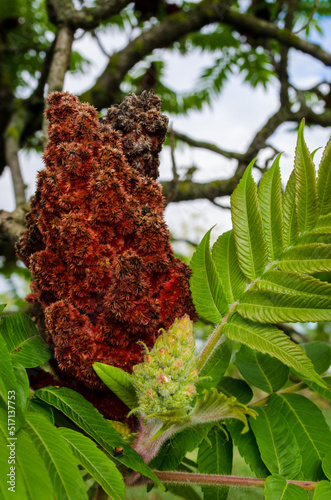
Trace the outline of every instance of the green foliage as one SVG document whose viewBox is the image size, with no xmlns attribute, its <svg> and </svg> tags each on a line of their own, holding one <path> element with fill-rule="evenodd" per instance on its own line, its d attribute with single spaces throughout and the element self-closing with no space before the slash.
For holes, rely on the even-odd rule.
<svg viewBox="0 0 331 500">
<path fill-rule="evenodd" d="M 274 474 L 268 478 L 265 485 L 264 494 L 266 500 L 273 500 L 277 498 L 284 500 L 308 500 L 309 498 L 308 493 L 302 488 L 296 485 L 290 484 L 286 482 L 285 478 L 277 474 Z"/>
<path fill-rule="evenodd" d="M 163 487 L 154 470 L 231 475 L 234 445 L 257 477 L 266 479 L 263 494 L 266 499 L 304 500 L 310 497 L 303 487 L 310 481 L 319 481 L 312 498 L 322 500 L 330 498 L 331 462 L 331 430 L 318 404 L 321 397 L 331 402 L 331 377 L 327 375 L 331 362 L 331 349 L 326 343 L 318 340 L 298 345 L 276 325 L 283 322 L 329 321 L 331 317 L 331 286 L 328 280 L 331 269 L 331 207 L 327 193 L 331 188 L 331 158 L 329 142 L 322 158 L 317 180 L 312 158 L 304 141 L 302 124 L 299 131 L 294 170 L 282 195 L 278 157 L 257 188 L 252 175 L 252 163 L 232 196 L 233 230 L 222 234 L 210 250 L 210 231 L 206 234 L 192 258 L 192 293 L 198 312 L 211 322 L 218 323 L 201 354 L 196 356 L 191 322 L 186 317 L 176 321 L 166 334 L 160 335 L 154 349 L 147 353 L 144 362 L 136 366 L 131 375 L 111 366 L 95 362 L 94 369 L 107 386 L 133 410 L 138 406 L 141 388 L 148 390 L 155 385 L 157 395 L 172 389 L 176 376 L 186 386 L 187 376 L 191 377 L 190 394 L 187 404 L 166 407 L 140 418 L 138 433 L 128 441 L 119 431 L 124 424 L 108 422 L 80 393 L 64 387 L 45 387 L 31 393 L 26 370 L 42 365 L 48 371 L 51 351 L 40 337 L 32 320 L 23 314 L 3 316 L 0 323 L 0 446 L 6 449 L 8 438 L 17 437 L 16 472 L 16 495 L 23 500 L 77 500 L 90 498 L 94 490 L 91 486 L 95 481 L 114 500 L 126 499 L 123 476 L 129 476 L 127 483 L 133 482 L 141 475 Z M 227 499 L 229 487 L 202 484 L 203 500 Z M 191 486 L 170 484 L 168 492 L 189 500 L 200 500 L 200 494 Z M 0 475 L 0 496 L 6 500 L 10 498 L 5 475 Z M 0 452 L 0 470 L 9 470 L 8 458 Z M 313 400 L 296 392 L 307 387 L 314 392 Z M 15 429 L 12 437 L 8 417 L 15 412 Z M 180 372 L 187 361 L 188 373 Z M 157 353 L 157 367 L 152 364 Z"/>
<path fill-rule="evenodd" d="M 232 467 L 233 449 L 231 438 L 225 434 L 225 431 L 216 426 L 214 426 L 208 434 L 208 440 L 203 440 L 199 447 L 198 456 L 198 465 L 200 473 L 217 474 L 231 474 Z M 204 495 L 204 500 L 226 500 L 228 492 L 228 487 L 223 487 L 219 488 L 206 486 L 202 488 Z"/>
<path fill-rule="evenodd" d="M 317 224 L 321 216 L 330 215 L 318 212 L 318 198 L 314 164 L 304 140 L 302 121 L 299 131 L 293 176 L 291 176 L 282 203 L 279 163 L 279 156 L 270 169 L 263 177 L 258 191 L 252 175 L 253 162 L 248 166 L 242 179 L 231 197 L 234 244 L 231 251 L 225 249 L 231 238 L 231 232 L 221 236 L 215 244 L 211 255 L 209 247 L 209 232 L 199 245 L 192 259 L 193 275 L 191 279 L 192 294 L 199 313 L 207 319 L 216 322 L 221 320 L 220 316 L 231 313 L 222 319 L 218 332 L 264 354 L 269 354 L 307 378 L 323 386 L 323 382 L 305 353 L 277 328 L 273 324 L 278 322 L 320 320 L 331 320 L 330 285 L 309 275 L 317 271 L 326 271 L 331 269 L 329 234 L 331 229 L 323 219 L 323 231 Z M 325 177 L 330 166 L 328 148 L 320 164 L 319 176 Z M 206 363 L 212 349 L 208 348 L 202 361 Z M 228 308 L 223 307 L 226 300 Z M 241 275 L 246 276 L 246 283 Z M 218 341 L 215 335 L 213 342 Z"/>
</svg>

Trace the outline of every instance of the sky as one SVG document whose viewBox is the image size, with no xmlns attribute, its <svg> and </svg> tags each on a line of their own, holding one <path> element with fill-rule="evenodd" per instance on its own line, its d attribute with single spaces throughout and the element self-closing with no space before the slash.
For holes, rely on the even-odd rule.
<svg viewBox="0 0 331 500">
<path fill-rule="evenodd" d="M 170 125 L 176 130 L 198 139 L 215 143 L 221 148 L 243 152 L 255 134 L 277 108 L 278 86 L 276 80 L 265 90 L 261 88 L 253 89 L 247 84 L 243 83 L 243 77 L 234 75 L 225 85 L 221 95 L 214 99 L 211 107 L 205 106 L 202 111 L 191 111 L 185 116 L 169 116 Z M 187 238 L 199 242 L 206 231 L 214 224 L 213 238 L 232 227 L 229 211 L 221 210 L 207 201 L 198 200 L 193 202 L 186 202 L 171 204 L 166 208 L 165 217 L 171 232 L 178 238 Z M 196 51 L 187 56 L 161 51 L 163 57 L 166 62 L 165 83 L 178 91 L 186 91 L 193 87 L 202 68 L 210 63 L 210 56 Z M 202 181 L 225 178 L 233 172 L 235 164 L 216 154 L 199 149 L 184 147 L 175 152 L 177 166 L 184 169 L 194 164 L 200 166 L 193 180 Z M 93 38 L 88 33 L 73 46 L 92 62 L 89 69 L 84 75 L 66 75 L 64 89 L 78 95 L 91 86 L 106 64 L 107 60 Z M 331 69 L 326 69 L 324 65 L 293 49 L 290 54 L 290 73 L 293 83 L 301 88 L 309 87 L 321 80 L 331 81 Z M 291 123 L 281 127 L 270 141 L 277 149 L 284 152 L 280 162 L 283 182 L 286 182 L 293 165 L 296 134 L 291 131 Z M 43 166 L 41 155 L 20 151 L 20 158 L 23 176 L 28 187 L 26 192 L 29 197 L 34 194 L 36 174 Z M 9 170 L 8 167 L 0 178 L 0 208 L 10 211 L 14 209 L 14 199 Z M 306 141 L 310 150 L 325 146 L 330 136 L 330 130 L 317 127 L 312 130 L 306 129 L 305 134 Z M 99 35 L 108 54 L 123 47 L 131 34 L 115 32 L 110 36 L 106 34 Z M 160 180 L 167 180 L 171 178 L 171 162 L 169 148 L 165 148 L 161 154 Z M 331 46 L 331 19 L 324 23 L 325 35 L 321 38 L 313 34 L 314 40 L 327 49 Z M 317 164 L 321 154 L 320 149 L 315 156 Z M 223 198 L 220 202 L 228 205 L 229 200 Z M 185 250 L 180 245 L 177 250 Z"/>
</svg>

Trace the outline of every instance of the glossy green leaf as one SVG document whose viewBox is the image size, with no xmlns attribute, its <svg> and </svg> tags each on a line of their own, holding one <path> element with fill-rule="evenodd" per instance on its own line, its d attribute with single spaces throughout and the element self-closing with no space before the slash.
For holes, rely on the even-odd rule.
<svg viewBox="0 0 331 500">
<path fill-rule="evenodd" d="M 30 399 L 28 407 L 28 411 L 32 413 L 36 413 L 44 415 L 54 426 L 54 415 L 53 410 L 51 406 L 45 403 L 45 402 L 34 396 Z"/>
<path fill-rule="evenodd" d="M 273 408 L 269 407 L 257 407 L 258 415 L 256 419 L 250 419 L 250 423 L 258 445 L 261 455 L 263 461 L 269 470 L 273 473 L 282 475 L 289 479 L 293 479 L 300 471 L 302 463 L 302 459 L 300 450 L 297 441 L 291 428 L 284 416 Z"/>
<path fill-rule="evenodd" d="M 15 377 L 17 383 L 16 384 L 17 389 L 16 398 L 17 400 L 16 405 L 18 402 L 23 413 L 25 412 L 30 395 L 30 391 L 29 380 L 25 369 L 20 363 L 14 362 L 12 364 Z"/>
<path fill-rule="evenodd" d="M 227 475 L 231 474 L 233 454 L 233 447 L 231 438 L 227 437 L 223 430 L 216 426 L 214 426 L 208 434 L 208 441 L 204 440 L 200 444 L 197 458 L 199 471 L 200 473 L 211 474 L 223 474 Z M 204 500 L 226 500 L 229 488 L 227 487 L 214 487 L 204 486 L 202 490 L 204 494 Z"/>
<path fill-rule="evenodd" d="M 50 349 L 40 336 L 35 325 L 29 316 L 21 313 L 16 313 L 16 314 L 2 318 L 0 324 L 0 332 L 4 338 L 11 353 L 12 359 L 20 363 L 26 368 L 30 368 L 41 365 L 48 361 L 51 357 L 52 354 Z"/>
<path fill-rule="evenodd" d="M 216 386 L 223 376 L 228 366 L 231 359 L 232 351 L 231 342 L 224 336 L 223 336 L 202 368 L 199 375 L 205 378 L 201 382 L 201 386 L 207 389 L 211 389 L 211 388 Z"/>
<path fill-rule="evenodd" d="M 258 195 L 262 217 L 265 238 L 267 246 L 269 259 L 267 259 L 271 262 L 278 259 L 283 250 L 283 218 L 282 201 L 281 178 L 279 163 L 280 155 L 278 155 L 270 169 L 263 175 L 259 186 Z"/>
<path fill-rule="evenodd" d="M 234 396 L 237 400 L 239 402 L 243 404 L 248 404 L 251 400 L 253 396 L 253 392 L 252 390 L 245 380 L 237 379 L 229 377 L 223 377 L 217 385 L 217 389 L 228 397 Z"/>
<path fill-rule="evenodd" d="M 311 232 L 327 233 L 328 235 L 331 231 L 331 213 L 329 213 L 325 215 L 318 218 L 315 226 L 312 230 Z"/>
<path fill-rule="evenodd" d="M 315 370 L 319 374 L 323 374 L 330 367 L 331 361 L 331 350 L 330 346 L 326 343 L 321 341 L 314 341 L 312 342 L 304 343 L 300 345 L 300 346 L 311 360 L 314 366 Z"/>
<path fill-rule="evenodd" d="M 285 500 L 309 500 L 309 495 L 304 489 L 299 486 L 288 483 L 285 478 L 277 474 L 275 474 L 268 477 L 265 484 L 264 492 L 264 496 L 265 500 L 274 500 L 278 499 Z"/>
<path fill-rule="evenodd" d="M 113 392 L 131 409 L 136 408 L 138 404 L 135 390 L 132 381 L 132 376 L 119 368 L 109 365 L 97 362 L 93 364 L 94 370 L 101 379 L 107 386 Z"/>
<path fill-rule="evenodd" d="M 205 434 L 207 435 L 213 424 L 205 424 L 197 429 L 193 427 L 184 430 L 174 435 L 168 440 L 164 444 L 158 454 L 149 464 L 151 468 L 159 470 L 175 470 L 182 461 L 186 454 L 193 451 L 198 448 L 199 445 L 203 439 Z"/>
<path fill-rule="evenodd" d="M 294 168 L 296 185 L 296 204 L 298 224 L 299 231 L 302 232 L 308 231 L 314 227 L 318 214 L 318 203 L 316 179 L 315 168 L 314 164 L 304 139 L 304 121 L 302 121 L 299 128 L 297 144 L 295 154 Z"/>
<path fill-rule="evenodd" d="M 296 437 L 302 456 L 302 473 L 304 479 L 314 481 L 322 478 L 321 473 L 321 461 L 324 455 L 330 452 L 331 446 L 331 432 L 322 413 L 317 406 L 308 399 L 301 395 L 284 393 L 279 395 L 275 394 L 271 396 L 269 405 L 274 412 L 283 415 Z"/>
<path fill-rule="evenodd" d="M 228 419 L 226 422 L 226 426 L 241 456 L 250 467 L 256 476 L 262 478 L 266 477 L 270 472 L 262 461 L 260 451 L 258 447 L 254 433 L 251 429 L 243 433 L 244 425 L 242 422 L 236 419 Z"/>
<path fill-rule="evenodd" d="M 29 429 L 21 429 L 17 436 L 17 441 L 16 466 L 19 470 L 26 489 L 26 500 L 53 500 L 53 487 L 44 462 L 42 458 L 29 436 Z"/>
<path fill-rule="evenodd" d="M 237 311 L 244 317 L 256 321 L 263 323 L 319 321 L 325 321 L 331 319 L 331 284 L 323 282 L 310 276 L 302 276 L 296 273 L 275 270 L 269 271 L 262 275 L 260 279 L 256 281 L 255 285 L 243 294 L 237 307 Z"/>
<path fill-rule="evenodd" d="M 239 298 L 243 292 L 249 281 L 247 279 L 240 269 L 236 249 L 232 230 L 222 234 L 217 240 L 213 246 L 212 251 L 212 257 L 215 263 L 216 268 L 221 279 L 228 304 L 231 304 Z"/>
<path fill-rule="evenodd" d="M 10 466 L 15 467 L 15 465 L 8 462 L 8 458 L 7 454 L 3 450 L 11 450 L 6 446 L 12 443 L 8 439 L 7 411 L 0 407 L 0 450 L 2 450 L 0 454 L 0 498 L 3 500 L 9 500 L 16 496 L 17 496 L 17 491 L 19 488 L 21 497 L 22 497 L 25 492 L 23 482 L 20 484 L 16 484 L 14 491 L 9 491 L 8 488 L 13 486 L 11 484 L 7 484 L 8 476 L 6 475 L 10 473 Z M 16 474 L 16 483 L 18 478 Z"/>
<path fill-rule="evenodd" d="M 305 382 L 309 387 L 322 396 L 322 397 L 331 402 L 331 376 L 327 377 L 322 377 L 323 380 L 328 386 L 324 388 L 309 380 L 305 380 Z"/>
<path fill-rule="evenodd" d="M 6 304 L 0 304 L 0 315 L 6 306 Z"/>
<path fill-rule="evenodd" d="M 265 276 L 272 274 L 271 282 L 265 281 L 262 285 L 258 284 L 243 295 L 237 307 L 237 311 L 244 317 L 256 321 L 263 323 L 291 322 L 324 321 L 331 320 L 331 285 L 310 277 L 299 276 L 294 273 L 288 273 L 277 271 L 272 271 Z M 275 278 L 279 283 L 273 284 Z"/>
<path fill-rule="evenodd" d="M 261 275 L 265 268 L 267 261 L 267 249 L 262 224 L 262 217 L 258 201 L 257 188 L 252 173 L 253 161 L 247 168 L 243 177 L 231 197 L 231 211 L 233 227 L 233 231 L 238 257 L 241 269 L 247 278 L 254 279 Z"/>
<path fill-rule="evenodd" d="M 284 247 L 286 248 L 296 243 L 299 235 L 298 224 L 297 219 L 295 197 L 295 175 L 294 171 L 292 171 L 286 187 L 283 199 L 283 210 L 284 232 Z"/>
<path fill-rule="evenodd" d="M 229 319 L 223 328 L 223 333 L 228 337 L 253 349 L 276 358 L 283 363 L 291 368 L 293 368 L 305 377 L 311 379 L 323 387 L 326 387 L 322 380 L 315 371 L 312 363 L 302 350 L 302 349 L 292 342 L 285 334 L 275 327 L 271 325 L 264 325 L 242 318 L 239 314 L 235 313 Z"/>
<path fill-rule="evenodd" d="M 210 246 L 210 234 L 211 228 L 206 234 L 198 246 L 191 260 L 191 265 L 193 273 L 190 279 L 190 286 L 194 303 L 200 315 L 215 323 L 219 322 L 228 311 L 228 307 L 220 277 L 216 269 L 216 267 L 211 255 Z"/>
<path fill-rule="evenodd" d="M 314 493 L 313 500 L 330 500 L 331 496 L 331 483 L 328 481 L 324 481 L 324 480 L 319 482 L 314 491 Z"/>
<path fill-rule="evenodd" d="M 276 359 L 271 357 L 268 355 L 257 352 L 244 345 L 240 349 L 236 354 L 235 363 L 243 377 L 249 382 L 265 392 L 270 393 L 278 391 L 287 383 L 289 374 L 289 368 Z"/>
<path fill-rule="evenodd" d="M 317 272 L 328 271 L 331 269 L 331 244 L 315 243 L 300 245 L 290 248 L 282 254 L 281 259 L 278 263 L 278 267 L 282 270 L 310 274 Z"/>
<path fill-rule="evenodd" d="M 91 403 L 84 399 L 84 397 L 78 393 L 67 388 L 63 388 L 47 387 L 36 391 L 34 395 L 49 404 L 50 404 L 62 412 L 77 425 L 98 442 L 108 453 L 112 454 L 115 447 L 119 446 L 123 447 L 123 455 L 116 457 L 118 461 L 151 479 L 156 483 L 163 487 L 161 482 L 138 454 L 125 442 L 123 438 L 113 427 L 109 421 L 105 419 Z"/>
<path fill-rule="evenodd" d="M 42 458 L 46 466 L 53 485 L 56 500 L 87 500 L 87 496 L 84 483 L 69 446 L 64 439 L 60 439 L 57 431 L 43 415 L 39 415 L 35 413 L 28 413 L 26 418 L 28 423 L 27 430 L 30 438 L 33 442 Z"/>
<path fill-rule="evenodd" d="M 323 457 L 322 462 L 322 467 L 323 471 L 327 478 L 331 481 L 331 450 L 330 453 L 329 453 Z"/>
<path fill-rule="evenodd" d="M 322 158 L 320 164 L 318 174 L 317 188 L 319 205 L 319 211 L 321 216 L 331 213 L 331 199 L 330 195 L 331 191 L 331 138 L 327 144 L 324 150 Z"/>
<path fill-rule="evenodd" d="M 0 334 L 0 395 L 7 404 L 8 398 L 8 391 L 13 391 L 17 392 L 17 384 L 13 368 L 10 357 L 10 354 L 5 341 Z"/>
<path fill-rule="evenodd" d="M 125 486 L 122 476 L 114 464 L 97 446 L 95 442 L 82 434 L 73 430 L 66 428 L 61 428 L 57 430 L 69 445 L 73 454 L 81 465 L 85 468 L 103 489 L 110 496 L 112 500 L 121 500 L 125 498 Z"/>
</svg>

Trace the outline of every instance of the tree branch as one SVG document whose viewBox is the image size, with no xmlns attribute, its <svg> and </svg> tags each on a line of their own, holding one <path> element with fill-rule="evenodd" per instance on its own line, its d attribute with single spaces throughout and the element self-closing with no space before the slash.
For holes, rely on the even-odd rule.
<svg viewBox="0 0 331 500">
<path fill-rule="evenodd" d="M 16 206 L 26 202 L 25 190 L 25 186 L 22 175 L 19 162 L 18 154 L 20 147 L 20 143 L 21 135 L 25 125 L 26 115 L 24 107 L 17 106 L 17 109 L 12 114 L 5 132 L 5 153 L 6 163 L 10 169 L 13 183 Z"/>
<path fill-rule="evenodd" d="M 0 209 L 0 238 L 1 242 L 5 241 L 10 243 L 11 245 L 15 245 L 19 237 L 26 231 L 25 220 L 25 215 L 29 212 L 30 208 L 29 202 L 25 204 L 18 206 L 12 213 Z"/>
<path fill-rule="evenodd" d="M 66 25 L 62 25 L 58 30 L 56 37 L 53 57 L 50 66 L 47 79 L 48 93 L 55 91 L 62 91 L 65 75 L 69 67 L 72 44 L 74 40 L 74 31 Z M 47 131 L 48 123 L 47 119 L 44 116 L 42 129 L 44 138 L 47 139 L 48 135 Z"/>
<path fill-rule="evenodd" d="M 125 48 L 113 54 L 109 59 L 108 65 L 93 87 L 81 95 L 81 99 L 92 103 L 99 109 L 106 107 L 118 97 L 120 84 L 127 73 L 133 66 L 157 48 L 165 48 L 170 46 L 176 41 L 187 34 L 200 29 L 204 26 L 213 22 L 224 22 L 229 24 L 241 33 L 269 39 L 273 38 L 288 47 L 292 47 L 310 55 L 331 67 L 331 54 L 325 51 L 319 46 L 293 35 L 290 30 L 281 29 L 272 23 L 247 14 L 242 14 L 233 10 L 223 1 L 212 1 L 200 3 L 185 13 L 181 12 L 170 15 L 163 21 L 142 33 L 128 44 Z"/>
<path fill-rule="evenodd" d="M 170 201 L 174 202 L 185 201 L 200 199 L 207 199 L 211 201 L 219 197 L 226 196 L 230 196 L 237 185 L 242 175 L 236 175 L 228 179 L 219 180 L 203 183 L 198 183 L 186 180 L 178 181 L 176 188 L 176 192 L 173 199 Z M 171 181 L 165 181 L 161 183 L 163 187 L 163 195 L 167 198 L 172 186 Z"/>
<path fill-rule="evenodd" d="M 208 150 L 223 156 L 229 159 L 236 159 L 240 161 L 244 159 L 244 155 L 240 153 L 224 150 L 220 148 L 216 145 L 208 142 L 197 140 L 186 135 L 182 133 L 176 131 L 170 128 L 168 131 L 169 134 L 173 134 L 174 137 L 179 140 L 186 143 L 191 146 Z"/>
<path fill-rule="evenodd" d="M 80 28 L 87 31 L 92 30 L 98 27 L 101 21 L 104 21 L 108 18 L 118 13 L 130 3 L 130 0 L 98 0 L 96 7 L 84 7 L 80 10 L 75 9 L 72 0 L 47 0 L 47 7 L 51 21 L 57 25 L 67 25 L 74 31 Z"/>
</svg>

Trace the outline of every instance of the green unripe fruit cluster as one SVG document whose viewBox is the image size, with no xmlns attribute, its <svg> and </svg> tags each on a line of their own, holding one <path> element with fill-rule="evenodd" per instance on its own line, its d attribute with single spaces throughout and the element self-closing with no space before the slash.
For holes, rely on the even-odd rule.
<svg viewBox="0 0 331 500">
<path fill-rule="evenodd" d="M 181 318 L 176 320 L 167 332 L 163 331 L 156 341 L 151 351 L 146 348 L 146 354 L 143 363 L 136 365 L 133 369 L 135 386 L 139 401 L 139 409 L 146 415 L 166 412 L 170 410 L 188 408 L 196 393 L 195 384 L 198 378 L 197 363 L 194 352 L 195 347 L 193 323 L 187 314 Z"/>
</svg>

